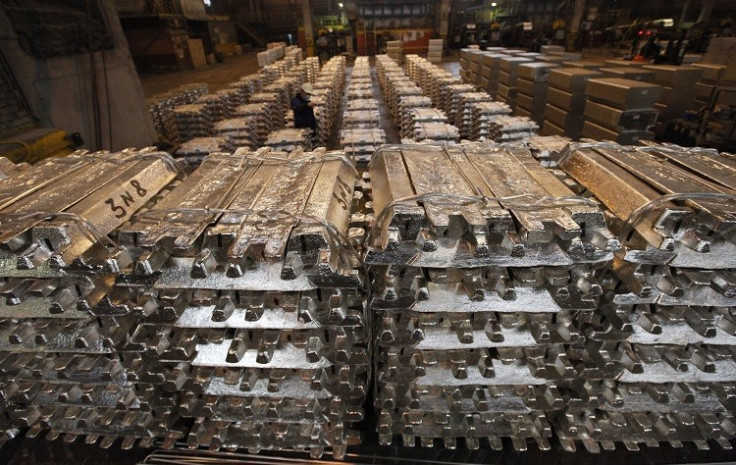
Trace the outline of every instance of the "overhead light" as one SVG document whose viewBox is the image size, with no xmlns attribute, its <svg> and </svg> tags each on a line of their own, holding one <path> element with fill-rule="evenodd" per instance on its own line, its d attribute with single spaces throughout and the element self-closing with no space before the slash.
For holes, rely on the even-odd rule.
<svg viewBox="0 0 736 465">
<path fill-rule="evenodd" d="M 492 2 L 494 3 L 491 3 L 492 8 L 493 7 L 497 7 L 498 4 L 496 2 Z"/>
<path fill-rule="evenodd" d="M 343 8 L 344 4 L 341 2 L 338 3 L 339 8 Z"/>
</svg>

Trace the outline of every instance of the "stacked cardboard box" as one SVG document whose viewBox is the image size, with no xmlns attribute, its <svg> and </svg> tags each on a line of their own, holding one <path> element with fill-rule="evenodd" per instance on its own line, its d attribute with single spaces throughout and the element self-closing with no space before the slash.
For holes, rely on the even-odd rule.
<svg viewBox="0 0 736 465">
<path fill-rule="evenodd" d="M 654 72 L 654 82 L 664 87 L 663 91 L 659 100 L 654 106 L 660 113 L 659 119 L 662 124 L 658 125 L 657 131 L 663 131 L 665 124 L 670 120 L 682 117 L 684 113 L 694 99 L 696 90 L 695 86 L 704 71 L 700 68 L 690 66 L 652 65 L 643 68 Z"/>
<path fill-rule="evenodd" d="M 516 85 L 518 66 L 523 63 L 530 63 L 532 60 L 522 57 L 510 56 L 499 59 L 500 70 L 499 73 L 497 94 L 499 99 L 514 108 L 516 104 L 516 96 L 517 92 Z"/>
<path fill-rule="evenodd" d="M 599 140 L 610 140 L 623 144 L 632 145 L 643 139 L 653 140 L 654 133 L 649 132 L 657 120 L 657 111 L 652 108 L 662 92 L 662 87 L 655 84 L 618 78 L 589 79 L 586 87 L 585 120 L 582 133 L 583 137 Z"/>
<path fill-rule="evenodd" d="M 581 68 L 560 68 L 551 70 L 549 77 L 549 86 L 547 92 L 547 103 L 544 114 L 545 118 L 542 131 L 542 135 L 564 135 L 573 139 L 578 139 L 582 131 L 583 121 L 583 112 L 585 101 L 585 87 L 589 79 L 603 76 L 598 71 Z"/>
<path fill-rule="evenodd" d="M 516 86 L 517 86 L 517 105 L 514 113 L 519 116 L 526 116 L 531 118 L 541 126 L 544 120 L 544 114 L 549 74 L 551 70 L 557 68 L 558 64 L 542 62 L 534 62 L 530 63 L 523 63 L 518 66 Z"/>
</svg>

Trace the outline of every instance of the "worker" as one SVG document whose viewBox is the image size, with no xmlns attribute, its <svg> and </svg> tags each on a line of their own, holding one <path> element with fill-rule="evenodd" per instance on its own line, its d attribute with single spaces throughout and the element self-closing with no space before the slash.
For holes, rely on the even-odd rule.
<svg viewBox="0 0 736 465">
<path fill-rule="evenodd" d="M 316 134 L 317 124 L 314 112 L 315 103 L 310 101 L 310 96 L 313 91 L 313 86 L 308 83 L 302 85 L 298 93 L 291 101 L 291 107 L 293 111 L 295 128 L 310 128 L 312 131 L 312 137 L 314 138 Z"/>
</svg>

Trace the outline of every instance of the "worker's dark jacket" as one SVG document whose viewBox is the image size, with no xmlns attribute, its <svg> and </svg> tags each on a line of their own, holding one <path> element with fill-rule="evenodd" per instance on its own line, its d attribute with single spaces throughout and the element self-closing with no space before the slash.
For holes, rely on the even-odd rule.
<svg viewBox="0 0 736 465">
<path fill-rule="evenodd" d="M 315 131 L 317 126 L 313 108 L 308 105 L 309 101 L 304 99 L 299 93 L 291 101 L 291 107 L 294 113 L 294 128 L 310 128 Z"/>
</svg>

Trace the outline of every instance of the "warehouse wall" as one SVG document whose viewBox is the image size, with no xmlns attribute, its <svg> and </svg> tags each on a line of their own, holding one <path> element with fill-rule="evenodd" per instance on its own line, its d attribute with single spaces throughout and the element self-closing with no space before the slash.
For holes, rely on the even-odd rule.
<svg viewBox="0 0 736 465">
<path fill-rule="evenodd" d="M 99 89 L 101 114 L 101 136 L 95 137 L 93 112 L 90 57 L 88 52 L 44 59 L 32 56 L 23 49 L 14 34 L 7 13 L 0 8 L 0 30 L 9 32 L 0 37 L 0 45 L 34 114 L 40 121 L 41 126 L 63 129 L 71 133 L 79 132 L 85 141 L 85 147 L 94 149 L 98 147 L 115 150 L 131 146 L 142 147 L 151 145 L 157 138 L 151 117 L 147 109 L 142 88 L 128 49 L 113 2 L 98 2 L 105 14 L 114 43 L 114 49 L 96 53 L 97 85 Z M 112 128 L 112 142 L 108 134 Z"/>
<path fill-rule="evenodd" d="M 0 139 L 6 138 L 23 131 L 34 128 L 34 123 L 32 117 L 21 103 L 20 99 L 13 90 L 11 78 L 2 70 L 0 70 Z"/>
</svg>

